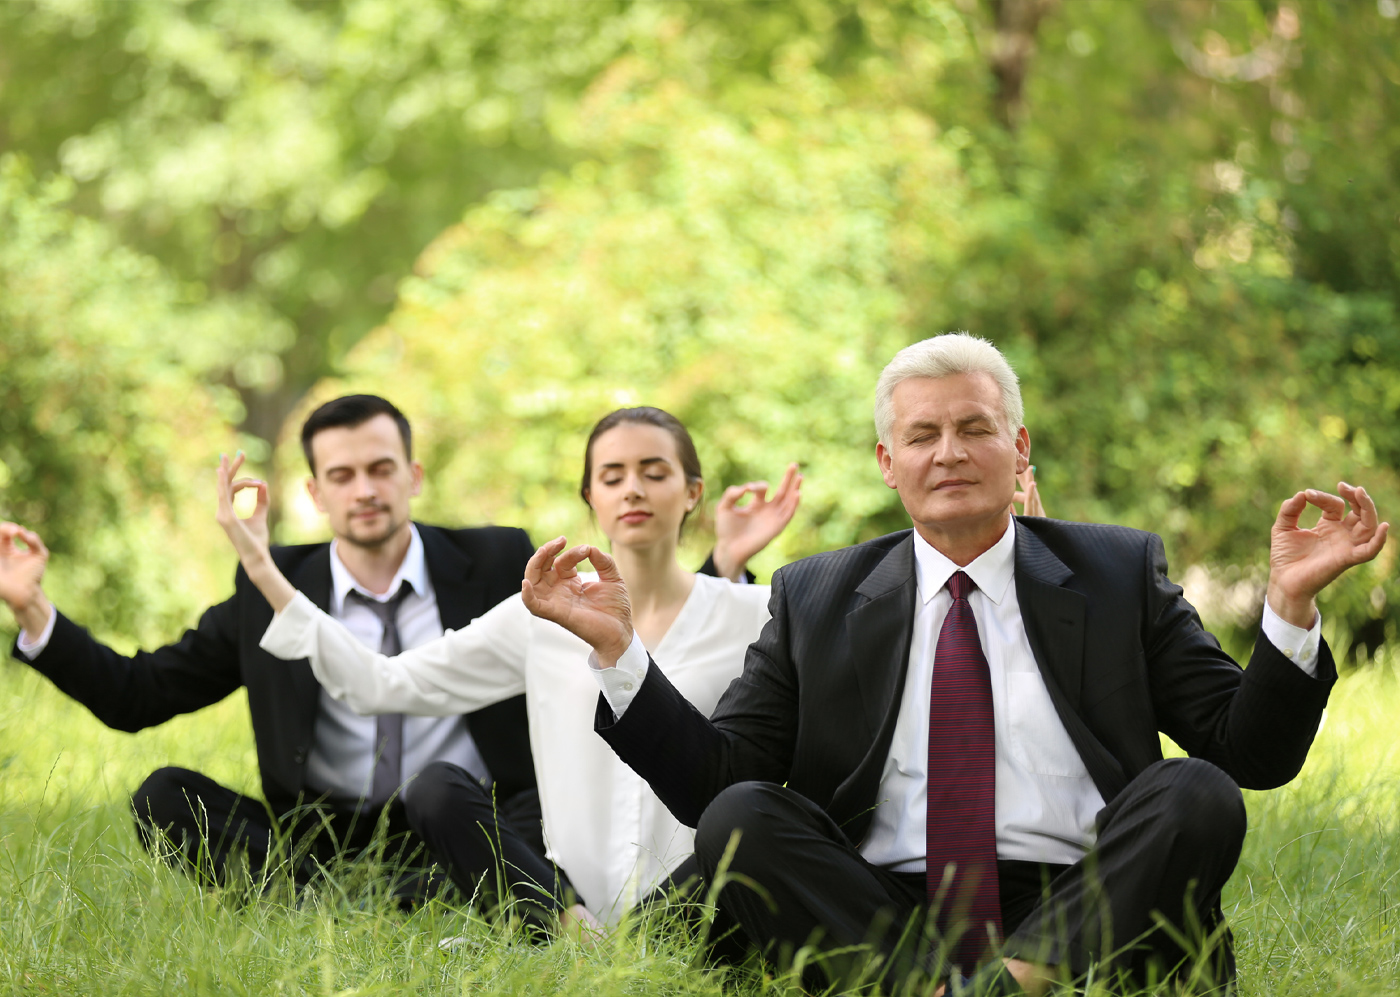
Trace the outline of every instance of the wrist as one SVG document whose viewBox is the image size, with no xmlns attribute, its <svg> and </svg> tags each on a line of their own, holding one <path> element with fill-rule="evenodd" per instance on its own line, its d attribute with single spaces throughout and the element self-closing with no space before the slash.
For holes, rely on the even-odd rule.
<svg viewBox="0 0 1400 997">
<path fill-rule="evenodd" d="M 287 579 L 272 559 L 270 552 L 266 552 L 244 561 L 244 568 L 254 585 L 268 601 L 275 613 L 280 613 L 295 597 L 297 590 Z"/>
<path fill-rule="evenodd" d="M 32 638 L 38 638 L 47 627 L 53 611 L 52 605 L 41 590 L 34 597 L 20 607 L 13 607 L 15 617 L 22 631 Z"/>
<path fill-rule="evenodd" d="M 631 645 L 634 635 L 634 631 L 628 628 L 622 639 L 616 643 L 610 643 L 605 647 L 594 647 L 599 669 L 614 668 Z"/>
<path fill-rule="evenodd" d="M 717 544 L 713 553 L 713 559 L 716 572 L 718 576 L 731 581 L 737 581 L 744 569 L 745 561 L 740 559 L 728 550 Z"/>
<path fill-rule="evenodd" d="M 1285 591 L 1281 586 L 1271 584 L 1267 590 L 1266 598 L 1269 608 L 1283 621 L 1304 630 L 1311 629 L 1318 613 L 1314 595 L 1303 596 Z"/>
</svg>

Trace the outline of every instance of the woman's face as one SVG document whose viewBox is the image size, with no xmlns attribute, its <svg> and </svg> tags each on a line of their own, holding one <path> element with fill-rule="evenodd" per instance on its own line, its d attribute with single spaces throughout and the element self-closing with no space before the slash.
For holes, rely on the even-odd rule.
<svg viewBox="0 0 1400 997">
<path fill-rule="evenodd" d="M 704 485 L 687 483 L 674 439 L 668 431 L 648 424 L 622 423 L 599 435 L 593 445 L 589 500 L 602 530 L 615 546 L 646 547 L 659 541 L 676 542 L 684 515 L 699 501 Z"/>
</svg>

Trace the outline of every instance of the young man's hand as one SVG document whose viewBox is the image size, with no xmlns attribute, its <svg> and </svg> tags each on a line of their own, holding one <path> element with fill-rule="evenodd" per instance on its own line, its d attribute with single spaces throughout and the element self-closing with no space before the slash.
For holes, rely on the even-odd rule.
<svg viewBox="0 0 1400 997">
<path fill-rule="evenodd" d="M 31 637 L 38 637 L 47 627 L 53 608 L 42 590 L 41 583 L 49 553 L 38 534 L 11 522 L 0 523 L 0 597 L 10 608 L 25 633 Z"/>
</svg>

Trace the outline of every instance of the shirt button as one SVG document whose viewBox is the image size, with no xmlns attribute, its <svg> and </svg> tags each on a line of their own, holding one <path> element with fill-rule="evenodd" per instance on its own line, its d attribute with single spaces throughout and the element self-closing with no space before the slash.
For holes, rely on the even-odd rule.
<svg viewBox="0 0 1400 997">
<path fill-rule="evenodd" d="M 625 682 L 622 686 L 624 691 L 633 691 L 633 683 L 629 682 Z"/>
<path fill-rule="evenodd" d="M 1290 659 L 1294 657 L 1295 652 L 1293 648 L 1284 648 L 1283 651 L 1284 656 Z"/>
</svg>

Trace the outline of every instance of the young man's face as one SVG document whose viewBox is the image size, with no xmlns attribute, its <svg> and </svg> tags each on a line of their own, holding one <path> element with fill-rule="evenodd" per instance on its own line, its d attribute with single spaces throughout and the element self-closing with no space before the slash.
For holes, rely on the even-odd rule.
<svg viewBox="0 0 1400 997">
<path fill-rule="evenodd" d="M 311 440 L 315 471 L 307 487 L 319 510 L 327 515 L 333 533 L 339 540 L 362 547 L 377 547 L 387 542 L 410 523 L 410 500 L 421 492 L 422 466 L 409 460 L 397 425 L 391 416 L 382 413 L 355 427 L 335 427 L 319 431 Z"/>
</svg>

